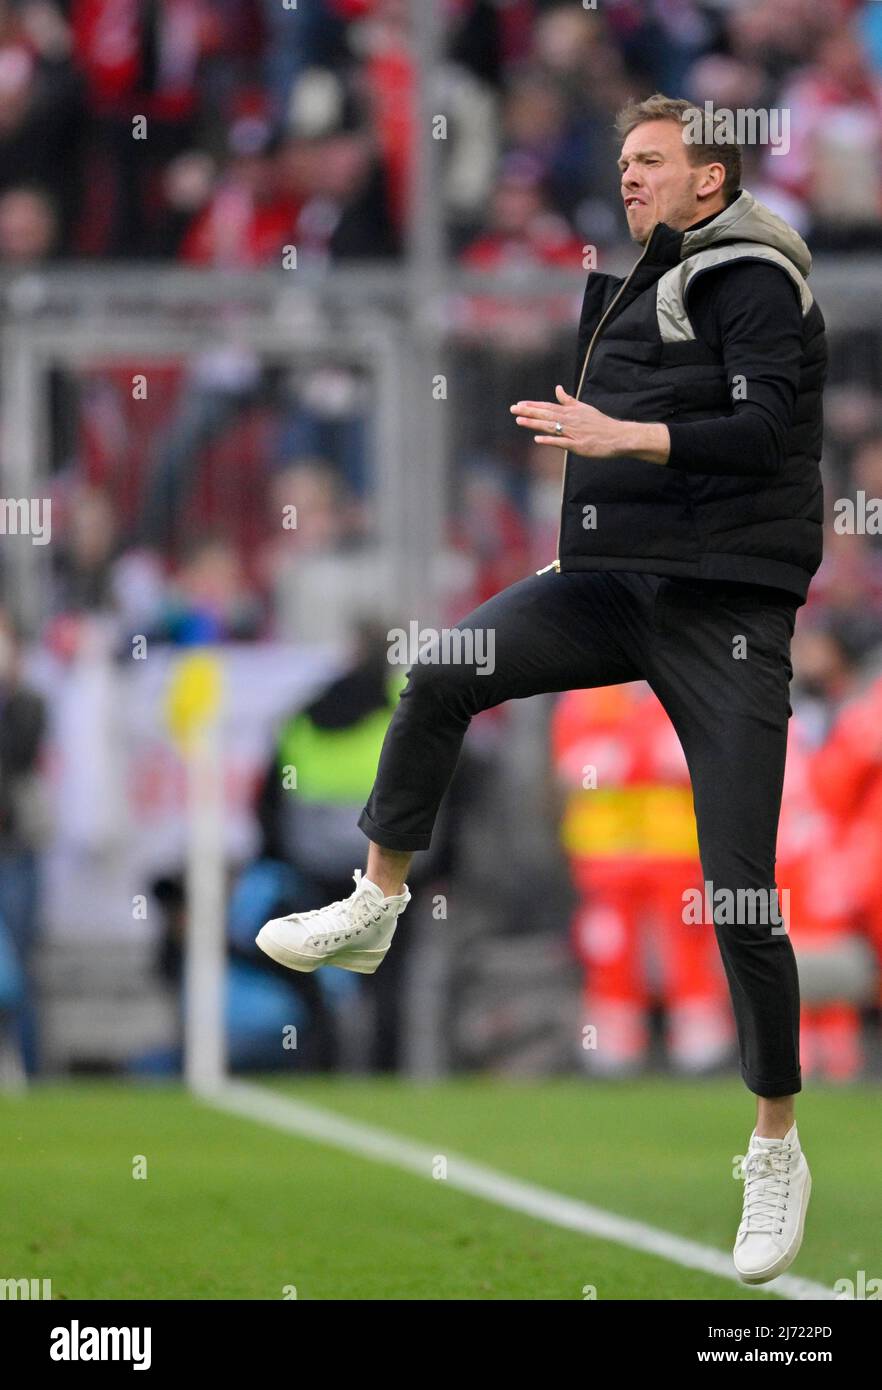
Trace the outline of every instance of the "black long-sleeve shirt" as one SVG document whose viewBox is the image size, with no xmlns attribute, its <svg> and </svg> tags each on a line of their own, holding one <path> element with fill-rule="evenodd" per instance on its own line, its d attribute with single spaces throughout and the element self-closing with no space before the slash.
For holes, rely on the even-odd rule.
<svg viewBox="0 0 882 1390">
<path fill-rule="evenodd" d="M 782 269 L 756 261 L 742 261 L 699 275 L 688 292 L 687 311 L 697 337 L 721 355 L 731 391 L 736 378 L 744 377 L 744 388 L 733 397 L 733 414 L 703 421 L 669 422 L 670 454 L 667 466 L 693 472 L 749 476 L 772 476 L 782 464 L 786 433 L 790 425 L 797 394 L 802 347 L 802 314 L 797 289 Z"/>
</svg>

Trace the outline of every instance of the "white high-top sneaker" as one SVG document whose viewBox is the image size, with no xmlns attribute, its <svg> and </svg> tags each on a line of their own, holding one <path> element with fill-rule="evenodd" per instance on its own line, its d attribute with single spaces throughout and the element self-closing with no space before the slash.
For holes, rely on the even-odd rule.
<svg viewBox="0 0 882 1390">
<path fill-rule="evenodd" d="M 741 1170 L 744 1181 L 743 1215 L 733 1252 L 735 1266 L 743 1282 L 750 1284 L 765 1283 L 785 1271 L 796 1257 L 802 1242 L 805 1218 L 811 1189 L 811 1175 L 794 1124 L 783 1139 L 762 1138 L 752 1133 L 747 1154 L 742 1161 Z"/>
<path fill-rule="evenodd" d="M 360 973 L 373 974 L 385 956 L 393 937 L 398 917 L 412 897 L 405 883 L 403 894 L 385 897 L 381 889 L 356 869 L 353 874 L 357 887 L 349 898 L 332 903 L 325 907 L 269 920 L 255 937 L 258 947 L 279 964 L 298 971 L 310 972 L 324 964 L 331 964 Z"/>
</svg>

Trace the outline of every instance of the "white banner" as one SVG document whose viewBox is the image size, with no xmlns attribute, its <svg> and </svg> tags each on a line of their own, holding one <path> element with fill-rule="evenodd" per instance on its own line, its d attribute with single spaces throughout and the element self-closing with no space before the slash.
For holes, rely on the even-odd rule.
<svg viewBox="0 0 882 1390">
<path fill-rule="evenodd" d="M 47 698 L 50 726 L 45 757 L 55 830 L 44 858 L 43 919 L 52 936 L 153 938 L 158 909 L 148 894 L 150 880 L 162 874 L 182 871 L 185 855 L 185 772 L 181 754 L 166 725 L 165 702 L 173 665 L 195 649 L 151 645 L 147 658 L 119 664 L 94 651 L 66 664 L 40 651 L 29 665 L 28 678 Z M 222 663 L 223 699 L 220 734 L 225 850 L 228 865 L 239 865 L 257 849 L 257 829 L 252 810 L 258 785 L 272 751 L 274 733 L 285 716 L 303 706 L 342 669 L 345 653 L 336 648 L 262 644 L 217 646 L 209 649 Z M 133 898 L 147 893 L 146 920 L 134 909 Z"/>
</svg>

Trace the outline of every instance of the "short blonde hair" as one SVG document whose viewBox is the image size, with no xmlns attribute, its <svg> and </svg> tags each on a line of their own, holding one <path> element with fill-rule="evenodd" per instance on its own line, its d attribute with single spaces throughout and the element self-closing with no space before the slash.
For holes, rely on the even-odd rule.
<svg viewBox="0 0 882 1390">
<path fill-rule="evenodd" d="M 617 114 L 615 125 L 619 137 L 623 140 L 638 126 L 648 121 L 665 120 L 675 122 L 682 128 L 685 120 L 703 120 L 703 110 L 687 100 L 669 98 L 659 92 L 641 102 L 628 102 Z M 742 174 L 742 152 L 740 146 L 733 142 L 707 143 L 684 142 L 691 164 L 698 165 L 714 162 L 724 164 L 725 175 L 722 191 L 727 206 L 733 201 L 740 189 Z"/>
</svg>

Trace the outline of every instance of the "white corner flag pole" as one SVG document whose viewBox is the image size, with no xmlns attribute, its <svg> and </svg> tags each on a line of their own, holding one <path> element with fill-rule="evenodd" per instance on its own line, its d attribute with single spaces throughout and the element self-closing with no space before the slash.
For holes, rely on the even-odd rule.
<svg viewBox="0 0 882 1390">
<path fill-rule="evenodd" d="M 184 946 L 184 1076 L 188 1088 L 201 1094 L 213 1094 L 222 1086 L 226 1073 L 225 993 L 226 989 L 226 934 L 224 873 L 223 794 L 220 729 L 222 670 L 216 653 L 209 649 L 190 653 L 176 665 L 166 700 L 168 719 L 185 759 L 187 790 L 186 927 Z"/>
<path fill-rule="evenodd" d="M 221 769 L 217 719 L 210 719 L 193 738 L 188 760 L 188 853 L 186 883 L 188 925 L 185 958 L 185 1015 L 184 1038 L 185 1078 L 189 1089 L 204 1094 L 218 1091 L 226 1073 L 225 1004 L 226 961 Z"/>
</svg>

